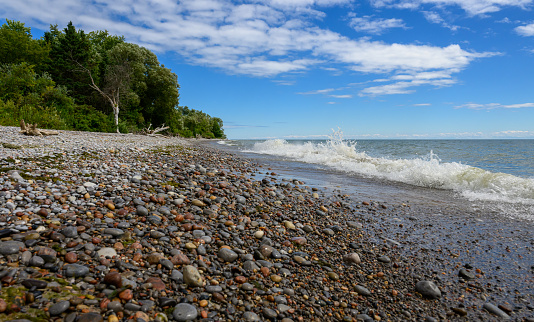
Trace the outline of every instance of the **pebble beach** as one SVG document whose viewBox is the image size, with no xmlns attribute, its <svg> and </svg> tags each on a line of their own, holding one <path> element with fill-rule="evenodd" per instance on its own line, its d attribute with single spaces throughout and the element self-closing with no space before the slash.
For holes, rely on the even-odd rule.
<svg viewBox="0 0 534 322">
<path fill-rule="evenodd" d="M 158 136 L 62 131 L 56 136 L 26 137 L 13 127 L 0 127 L 0 321 L 393 321 L 534 321 L 534 231 L 532 223 L 503 220 L 452 209 L 445 212 L 402 203 L 362 200 L 345 194 L 342 188 L 334 191 L 308 185 L 299 179 L 279 175 L 275 168 L 200 144 L 198 140 Z"/>
</svg>

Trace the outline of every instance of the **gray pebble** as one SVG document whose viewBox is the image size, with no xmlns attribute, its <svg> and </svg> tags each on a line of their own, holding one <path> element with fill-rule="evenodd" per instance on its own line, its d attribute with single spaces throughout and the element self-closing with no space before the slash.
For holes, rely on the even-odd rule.
<svg viewBox="0 0 534 322">
<path fill-rule="evenodd" d="M 196 307 L 190 304 L 186 303 L 181 303 L 176 305 L 173 312 L 173 316 L 175 320 L 180 321 L 190 321 L 196 319 L 197 315 L 198 315 Z"/>
</svg>

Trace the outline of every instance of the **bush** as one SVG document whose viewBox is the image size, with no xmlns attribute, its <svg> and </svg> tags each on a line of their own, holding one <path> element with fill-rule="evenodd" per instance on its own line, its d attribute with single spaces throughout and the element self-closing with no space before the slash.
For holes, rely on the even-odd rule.
<svg viewBox="0 0 534 322">
<path fill-rule="evenodd" d="M 6 102 L 0 100 L 0 124 L 8 126 L 19 126 L 22 119 L 27 123 L 36 124 L 41 128 L 65 130 L 68 129 L 67 125 L 58 113 L 55 107 L 34 105 L 29 104 L 19 105 L 10 100 Z"/>
<path fill-rule="evenodd" d="M 114 128 L 112 117 L 101 112 L 88 105 L 75 105 L 68 109 L 63 111 L 62 115 L 71 129 L 80 131 L 103 132 L 112 132 Z"/>
</svg>

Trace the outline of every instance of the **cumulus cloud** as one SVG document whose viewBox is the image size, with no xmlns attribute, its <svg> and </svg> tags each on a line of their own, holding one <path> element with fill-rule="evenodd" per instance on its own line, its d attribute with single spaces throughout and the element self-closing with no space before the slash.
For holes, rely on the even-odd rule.
<svg viewBox="0 0 534 322">
<path fill-rule="evenodd" d="M 534 23 L 526 25 L 516 27 L 515 30 L 517 33 L 523 36 L 534 36 Z"/>
<path fill-rule="evenodd" d="M 512 7 L 527 8 L 533 4 L 533 0 L 371 0 L 372 4 L 377 7 L 390 7 L 404 9 L 416 9 L 425 5 L 446 6 L 458 6 L 470 15 L 482 15 L 494 12 L 497 12 L 507 7 Z"/>
<path fill-rule="evenodd" d="M 424 45 L 389 43 L 374 41 L 365 38 L 353 39 L 327 29 L 323 29 L 316 24 L 316 19 L 322 17 L 321 8 L 334 5 L 348 5 L 352 0 L 259 0 L 247 2 L 224 0 L 192 0 L 179 2 L 168 0 L 135 1 L 131 0 L 32 0 L 18 1 L 0 0 L 0 15 L 8 17 L 18 17 L 29 25 L 44 29 L 51 23 L 65 26 L 71 19 L 74 25 L 87 31 L 105 29 L 114 34 L 124 35 L 129 42 L 133 42 L 157 52 L 174 52 L 189 63 L 223 70 L 228 73 L 248 75 L 256 77 L 271 77 L 291 73 L 301 73 L 314 68 L 333 68 L 364 73 L 382 74 L 383 84 L 362 90 L 361 95 L 374 95 L 408 93 L 413 92 L 415 87 L 424 85 L 437 86 L 449 86 L 455 82 L 453 75 L 468 67 L 473 60 L 494 55 L 496 53 L 480 53 L 467 51 L 455 44 L 443 47 Z M 360 22 L 360 26 L 375 30 L 405 26 L 397 19 L 368 19 Z M 422 2 L 382 0 L 384 5 L 405 4 L 418 4 Z M 512 5 L 512 0 L 499 0 L 503 4 Z M 451 1 L 440 1 L 445 4 Z"/>
<path fill-rule="evenodd" d="M 355 17 L 351 19 L 349 25 L 354 29 L 359 32 L 363 32 L 373 34 L 381 34 L 385 31 L 392 28 L 406 28 L 406 26 L 402 20 L 394 18 L 386 19 L 383 18 L 375 19 L 371 16 L 364 16 L 362 17 Z"/>
</svg>

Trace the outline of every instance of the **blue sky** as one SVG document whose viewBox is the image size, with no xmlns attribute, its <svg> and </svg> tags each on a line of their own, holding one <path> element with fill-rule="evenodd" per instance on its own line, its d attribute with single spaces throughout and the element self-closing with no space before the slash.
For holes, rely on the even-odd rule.
<svg viewBox="0 0 534 322">
<path fill-rule="evenodd" d="M 225 132 L 230 139 L 259 138 L 323 138 L 339 127 L 347 138 L 534 138 L 534 0 L 257 0 L 245 1 L 205 0 L 174 1 L 166 0 L 137 1 L 131 0 L 0 0 L 0 17 L 25 22 L 36 38 L 52 24 L 64 28 L 70 20 L 84 31 L 106 30 L 152 50 L 158 55 L 160 62 L 177 74 L 180 85 L 180 104 L 223 118 Z"/>
</svg>

